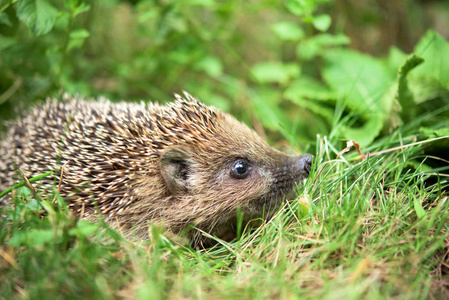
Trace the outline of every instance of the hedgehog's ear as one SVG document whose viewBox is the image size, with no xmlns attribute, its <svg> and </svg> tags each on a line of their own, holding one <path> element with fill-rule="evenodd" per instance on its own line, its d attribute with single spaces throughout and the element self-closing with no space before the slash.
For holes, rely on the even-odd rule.
<svg viewBox="0 0 449 300">
<path fill-rule="evenodd" d="M 185 152 L 179 149 L 174 148 L 169 149 L 161 155 L 161 172 L 163 177 L 170 192 L 174 195 L 178 195 L 183 194 L 188 192 L 188 186 L 187 182 L 188 176 L 190 170 L 188 161 L 189 155 Z"/>
</svg>

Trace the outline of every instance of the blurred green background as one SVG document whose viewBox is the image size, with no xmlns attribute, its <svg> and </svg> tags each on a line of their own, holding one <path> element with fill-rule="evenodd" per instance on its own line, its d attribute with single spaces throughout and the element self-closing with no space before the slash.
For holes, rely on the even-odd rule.
<svg viewBox="0 0 449 300">
<path fill-rule="evenodd" d="M 338 140 L 354 139 L 365 148 L 376 139 L 409 122 L 424 112 L 433 111 L 449 105 L 449 1 L 413 0 L 312 0 L 258 1 L 238 0 L 230 1 L 196 0 L 175 1 L 167 0 L 125 1 L 103 0 L 99 1 L 7 0 L 0 3 L 0 116 L 2 120 L 12 118 L 32 104 L 65 92 L 91 97 L 105 96 L 114 101 L 156 100 L 161 102 L 170 101 L 173 94 L 185 90 L 206 103 L 215 105 L 243 120 L 271 142 L 281 147 L 286 140 L 302 151 L 313 151 L 317 133 Z M 449 134 L 446 110 L 427 123 L 420 124 L 423 138 Z"/>
</svg>

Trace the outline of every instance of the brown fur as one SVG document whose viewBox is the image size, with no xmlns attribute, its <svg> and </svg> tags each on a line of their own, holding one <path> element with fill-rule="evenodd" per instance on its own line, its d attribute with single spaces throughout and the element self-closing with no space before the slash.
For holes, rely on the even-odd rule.
<svg viewBox="0 0 449 300">
<path fill-rule="evenodd" d="M 20 121 L 12 124 L 0 147 L 0 191 L 22 180 L 15 170 L 16 165 L 29 179 L 50 170 L 55 173 L 33 186 L 46 194 L 57 188 L 72 210 L 86 219 L 95 219 L 97 207 L 108 223 L 119 228 L 128 236 L 139 239 L 148 239 L 148 222 L 165 227 L 168 231 L 176 234 L 187 229 L 192 224 L 204 231 L 223 237 L 231 231 L 238 208 L 242 211 L 246 220 L 271 212 L 278 207 L 285 195 L 292 191 L 297 183 L 308 176 L 312 155 L 290 157 L 270 147 L 254 132 L 231 116 L 211 107 L 205 106 L 186 93 L 184 98 L 177 95 L 177 102 L 168 105 L 148 104 L 112 103 L 104 99 L 97 102 L 67 97 L 63 102 L 48 100 L 44 107 L 34 109 Z M 243 160 L 249 168 L 245 178 L 235 178 L 234 166 L 237 160 Z M 186 234 L 194 244 L 206 240 L 199 231 L 191 230 Z"/>
</svg>

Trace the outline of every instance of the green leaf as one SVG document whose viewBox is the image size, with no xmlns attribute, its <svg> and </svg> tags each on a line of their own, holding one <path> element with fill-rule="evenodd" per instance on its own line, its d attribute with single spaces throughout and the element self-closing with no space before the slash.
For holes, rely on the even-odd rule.
<svg viewBox="0 0 449 300">
<path fill-rule="evenodd" d="M 376 113 L 371 115 L 367 121 L 365 122 L 363 126 L 356 128 L 346 126 L 342 126 L 340 130 L 340 134 L 345 137 L 349 140 L 353 140 L 357 142 L 364 147 L 370 144 L 374 139 L 380 132 L 383 126 L 384 115 L 380 113 Z"/>
<path fill-rule="evenodd" d="M 251 71 L 253 75 L 259 83 L 276 83 L 283 84 L 287 83 L 290 79 L 298 76 L 300 72 L 300 67 L 296 64 L 284 64 L 281 62 L 261 62 L 252 67 Z"/>
<path fill-rule="evenodd" d="M 420 219 L 426 216 L 426 213 L 419 199 L 415 196 L 414 197 L 414 207 L 417 215 Z"/>
<path fill-rule="evenodd" d="M 78 29 L 80 30 L 75 30 L 71 32 L 69 36 L 70 38 L 69 43 L 67 47 L 67 51 L 69 51 L 72 49 L 77 48 L 81 48 L 84 43 L 85 39 L 89 37 L 90 35 L 89 31 L 88 31 L 84 29 Z"/>
<path fill-rule="evenodd" d="M 343 33 L 339 33 L 334 35 L 326 33 L 320 33 L 322 34 L 318 34 L 311 38 L 315 43 L 321 46 L 334 46 L 347 45 L 350 43 L 350 39 L 345 35 Z"/>
<path fill-rule="evenodd" d="M 80 30 L 75 30 L 71 32 L 69 36 L 70 36 L 71 39 L 84 39 L 90 36 L 89 31 L 88 31 L 84 29 L 78 29 Z"/>
<path fill-rule="evenodd" d="M 299 58 L 303 60 L 310 60 L 316 56 L 320 54 L 324 54 L 325 50 L 324 48 L 335 46 L 346 45 L 350 43 L 350 39 L 343 34 L 331 35 L 332 34 L 322 33 L 324 34 L 319 34 L 312 37 L 298 44 L 296 51 Z"/>
<path fill-rule="evenodd" d="M 297 211 L 298 217 L 300 220 L 306 217 L 309 213 L 309 206 L 304 203 L 299 202 L 298 205 Z"/>
<path fill-rule="evenodd" d="M 38 211 L 42 209 L 44 209 L 43 208 L 39 201 L 35 199 L 30 199 L 26 204 L 28 210 L 33 211 Z"/>
<path fill-rule="evenodd" d="M 74 5 L 71 6 L 72 13 L 72 17 L 75 17 L 80 14 L 86 12 L 90 10 L 90 6 L 87 4 L 83 2 L 79 3 L 79 6 L 78 3 L 80 1 L 73 1 L 75 2 Z"/>
<path fill-rule="evenodd" d="M 12 27 L 13 25 L 8 14 L 5 13 L 1 13 L 0 11 L 0 24 L 3 24 L 7 26 Z"/>
<path fill-rule="evenodd" d="M 211 56 L 206 56 L 200 60 L 195 63 L 194 68 L 196 70 L 203 71 L 209 75 L 210 76 L 215 78 L 221 75 L 223 71 L 223 67 L 220 60 L 218 58 Z"/>
<path fill-rule="evenodd" d="M 58 12 L 51 4 L 44 0 L 19 0 L 17 7 L 17 17 L 30 28 L 34 35 L 39 36 L 48 33 L 53 27 L 55 23 Z"/>
<path fill-rule="evenodd" d="M 314 27 L 320 31 L 324 31 L 323 32 L 328 30 L 331 24 L 331 18 L 330 16 L 326 14 L 321 14 L 323 15 L 314 16 L 313 19 L 313 23 Z"/>
<path fill-rule="evenodd" d="M 213 7 L 211 6 L 215 5 L 215 1 L 211 0 L 189 0 L 185 2 L 188 3 L 186 4 L 193 6 L 195 5 L 198 6 Z"/>
<path fill-rule="evenodd" d="M 292 22 L 280 22 L 273 25 L 272 24 L 272 29 L 281 40 L 286 41 L 297 41 L 301 39 L 305 36 L 305 34 L 303 30 L 299 25 Z"/>
<path fill-rule="evenodd" d="M 285 98 L 288 99 L 299 106 L 310 110 L 315 114 L 323 116 L 327 121 L 332 121 L 334 114 L 334 109 L 326 106 L 319 102 L 312 100 L 327 101 L 331 101 L 335 102 L 337 95 L 336 93 L 330 90 L 325 86 L 312 78 L 303 76 L 290 85 L 290 87 L 285 90 L 284 95 Z"/>
<path fill-rule="evenodd" d="M 331 90 L 326 86 L 314 79 L 310 77 L 305 76 L 301 76 L 300 78 L 291 83 L 291 85 L 285 90 L 284 97 L 289 98 L 287 99 L 293 100 L 297 96 L 324 101 L 333 100 L 334 102 L 337 97 L 337 93 Z"/>
<path fill-rule="evenodd" d="M 311 14 L 313 11 L 314 7 L 313 3 L 309 3 L 308 1 L 298 0 L 287 0 L 286 5 L 287 9 L 293 14 L 299 16 Z"/>
<path fill-rule="evenodd" d="M 320 52 L 321 48 L 313 39 L 308 39 L 308 40 L 301 42 L 297 45 L 296 52 L 297 56 L 302 60 L 308 61 L 312 59 L 317 56 Z"/>
<path fill-rule="evenodd" d="M 390 70 L 383 61 L 369 56 L 349 50 L 339 49 L 334 49 L 323 53 L 326 63 L 323 73 L 323 77 L 328 84 L 344 101 L 343 103 L 352 118 L 348 121 L 347 125 L 341 127 L 340 134 L 348 139 L 354 140 L 363 146 L 369 145 L 380 133 L 384 125 L 384 121 L 391 113 L 393 104 L 396 98 L 397 88 L 397 74 L 390 74 Z M 358 121 L 360 126 L 349 125 L 354 121 Z"/>
<path fill-rule="evenodd" d="M 396 47 L 390 47 L 386 62 L 388 68 L 390 72 L 397 72 L 409 55 L 406 54 Z"/>
<path fill-rule="evenodd" d="M 0 50 L 3 50 L 9 48 L 9 47 L 14 45 L 18 42 L 16 38 L 12 37 L 0 36 Z"/>
<path fill-rule="evenodd" d="M 14 247 L 27 246 L 39 246 L 51 241 L 54 239 L 54 231 L 50 229 L 48 230 L 42 230 L 35 229 L 28 232 L 17 231 L 10 239 L 9 244 Z"/>
<path fill-rule="evenodd" d="M 412 55 L 412 56 L 408 58 L 402 67 L 400 68 L 399 73 L 401 77 L 405 77 L 409 72 L 417 66 L 424 62 L 424 59 L 415 55 Z"/>
<path fill-rule="evenodd" d="M 402 66 L 399 71 L 398 97 L 398 101 L 402 109 L 401 113 L 401 117 L 404 122 L 408 122 L 415 116 L 416 110 L 416 106 L 413 95 L 408 86 L 407 78 L 407 74 L 413 69 L 424 61 L 424 59 L 415 55 L 410 56 Z"/>
<path fill-rule="evenodd" d="M 87 237 L 93 235 L 98 229 L 99 225 L 88 221 L 79 221 L 76 226 L 76 228 L 73 228 L 69 230 L 69 235 L 83 236 Z"/>
<path fill-rule="evenodd" d="M 414 70 L 407 78 L 409 83 L 409 87 L 415 99 L 416 103 L 421 103 L 427 100 L 433 99 L 438 95 L 447 93 L 449 90 L 449 56 L 446 54 L 449 53 L 449 42 L 436 32 L 429 30 L 426 34 L 418 43 L 415 48 L 414 53 L 425 60 L 425 62 Z"/>
<path fill-rule="evenodd" d="M 26 186 L 22 186 L 16 190 L 17 196 L 18 196 L 25 199 L 30 200 L 33 198 L 33 192 Z"/>
<path fill-rule="evenodd" d="M 158 10 L 155 8 L 149 8 L 139 12 L 138 17 L 138 22 L 140 23 L 144 23 L 150 20 L 154 20 L 157 19 L 158 15 Z"/>
<path fill-rule="evenodd" d="M 265 127 L 269 129 L 278 131 L 283 126 L 281 125 L 290 124 L 286 117 L 277 104 L 280 100 L 281 96 L 278 92 L 263 87 L 256 93 L 251 93 L 250 97 L 252 102 L 254 106 L 254 109 L 258 119 L 263 125 Z M 263 99 L 260 95 L 264 95 Z"/>
<path fill-rule="evenodd" d="M 391 109 L 393 98 L 387 103 L 382 102 L 384 94 L 388 92 L 390 87 L 394 83 L 395 79 L 394 74 L 389 74 L 383 63 L 379 60 L 366 55 L 349 50 L 342 50 L 336 49 L 331 51 L 327 51 L 324 55 L 326 61 L 326 65 L 323 72 L 323 76 L 326 82 L 340 95 L 346 98 L 346 105 L 350 108 L 362 114 L 370 114 L 374 112 L 381 112 L 388 113 Z"/>
<path fill-rule="evenodd" d="M 422 133 L 429 137 L 438 137 L 449 136 L 449 126 L 447 127 L 445 127 L 437 129 L 426 127 L 422 127 L 418 130 Z"/>
</svg>

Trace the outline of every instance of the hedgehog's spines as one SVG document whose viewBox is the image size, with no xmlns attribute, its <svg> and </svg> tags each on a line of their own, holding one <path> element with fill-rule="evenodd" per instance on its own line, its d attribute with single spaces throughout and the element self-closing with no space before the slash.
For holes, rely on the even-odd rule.
<svg viewBox="0 0 449 300">
<path fill-rule="evenodd" d="M 91 99 L 84 100 L 78 96 L 72 97 L 65 93 L 54 99 L 49 99 L 40 109 L 36 108 L 20 120 L 12 123 L 4 141 L 0 143 L 0 190 L 10 187 L 20 178 L 15 177 L 13 164 L 17 163 L 29 179 L 50 170 L 55 170 L 53 177 L 44 179 L 34 187 L 40 187 L 44 196 L 49 195 L 57 188 L 72 210 L 84 218 L 94 220 L 98 209 L 109 223 L 140 239 L 148 238 L 148 222 L 162 226 L 175 233 L 182 231 L 192 223 L 202 230 L 219 235 L 227 228 L 239 206 L 249 216 L 258 216 L 262 207 L 275 208 L 282 197 L 270 189 L 274 181 L 270 176 L 272 167 L 286 162 L 285 156 L 270 147 L 250 129 L 230 116 L 213 107 L 204 105 L 185 91 L 182 96 L 175 94 L 175 102 L 166 105 L 138 103 L 113 103 L 102 97 L 96 102 Z M 237 158 L 243 158 L 252 163 L 253 174 L 244 181 L 230 177 L 233 161 Z M 281 192 L 286 193 L 293 184 L 291 177 L 280 174 L 282 181 Z M 200 241 L 204 238 L 199 233 L 192 232 L 189 236 L 195 241 Z M 183 189 L 170 189 L 169 182 L 179 186 Z M 294 176 L 305 177 L 304 173 L 298 171 Z"/>
</svg>

